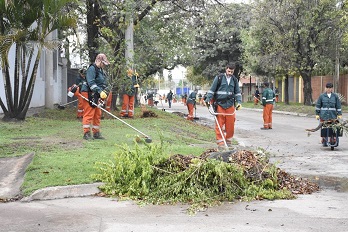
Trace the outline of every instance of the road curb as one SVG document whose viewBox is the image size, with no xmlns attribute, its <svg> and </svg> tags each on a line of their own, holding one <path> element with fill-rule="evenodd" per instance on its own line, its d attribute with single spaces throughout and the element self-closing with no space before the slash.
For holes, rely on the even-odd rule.
<svg viewBox="0 0 348 232">
<path fill-rule="evenodd" d="M 63 186 L 49 187 L 37 190 L 34 193 L 27 197 L 22 198 L 21 201 L 23 202 L 27 202 L 37 200 L 49 200 L 66 198 L 77 197 L 81 197 L 93 195 L 99 193 L 100 191 L 98 187 L 102 185 L 104 183 L 95 183 L 91 184 L 73 185 Z"/>
<path fill-rule="evenodd" d="M 291 115 L 303 117 L 307 117 L 310 115 L 308 114 L 303 113 L 291 112 L 283 111 L 273 110 L 272 112 L 274 113 L 287 115 Z M 247 110 L 256 111 L 263 112 L 263 109 L 245 108 L 247 107 L 243 108 L 243 109 Z"/>
</svg>

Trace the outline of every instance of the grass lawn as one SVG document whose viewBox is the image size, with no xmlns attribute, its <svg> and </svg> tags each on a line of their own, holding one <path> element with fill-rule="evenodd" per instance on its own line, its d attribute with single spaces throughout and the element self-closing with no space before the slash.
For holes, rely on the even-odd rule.
<svg viewBox="0 0 348 232">
<path fill-rule="evenodd" d="M 106 140 L 99 140 L 87 141 L 82 139 L 83 134 L 81 122 L 75 118 L 76 112 L 74 108 L 68 108 L 64 110 L 48 109 L 21 122 L 6 122 L 0 121 L 0 158 L 19 156 L 34 152 L 34 159 L 27 169 L 22 189 L 24 195 L 29 195 L 35 190 L 50 186 L 70 185 L 95 182 L 90 175 L 95 173 L 94 164 L 98 161 L 107 161 L 113 158 L 114 154 L 125 144 L 132 148 L 136 143 L 135 139 L 138 132 L 115 119 L 103 119 L 101 125 L 101 131 Z M 200 155 L 207 149 L 215 147 L 215 135 L 213 129 L 209 129 L 196 123 L 186 120 L 182 117 L 155 109 L 151 109 L 158 117 L 141 118 L 140 108 L 136 108 L 136 114 L 134 119 L 125 119 L 126 122 L 152 138 L 152 143 L 158 143 L 162 140 L 166 143 L 167 154 Z M 112 112 L 117 116 L 119 112 Z"/>
</svg>

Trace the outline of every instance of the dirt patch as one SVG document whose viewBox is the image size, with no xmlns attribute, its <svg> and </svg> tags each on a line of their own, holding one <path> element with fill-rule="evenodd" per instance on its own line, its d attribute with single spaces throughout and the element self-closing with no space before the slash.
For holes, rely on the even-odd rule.
<svg viewBox="0 0 348 232">
<path fill-rule="evenodd" d="M 13 153 L 18 154 L 22 153 L 22 151 L 44 152 L 48 152 L 53 151 L 59 149 L 69 150 L 83 147 L 83 143 L 81 143 L 81 140 L 69 140 L 61 138 L 45 137 L 14 137 L 16 138 L 12 138 L 13 142 L 11 143 L 5 144 L 7 145 L 3 147 L 3 152 L 5 153 L 9 152 Z"/>
<path fill-rule="evenodd" d="M 187 115 L 181 112 L 172 112 L 172 114 L 174 114 L 180 117 L 184 117 L 187 116 Z"/>
<path fill-rule="evenodd" d="M 145 110 L 147 111 L 143 111 L 141 116 L 139 117 L 143 118 L 154 117 L 158 117 L 158 115 L 152 111 L 151 111 Z"/>
</svg>

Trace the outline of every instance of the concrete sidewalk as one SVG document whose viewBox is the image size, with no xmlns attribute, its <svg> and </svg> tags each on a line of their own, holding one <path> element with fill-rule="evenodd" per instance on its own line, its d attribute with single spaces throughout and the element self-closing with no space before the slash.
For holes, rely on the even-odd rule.
<svg viewBox="0 0 348 232">
<path fill-rule="evenodd" d="M 1 232 L 60 232 L 64 231 L 79 232 L 181 232 L 210 232 L 215 231 L 226 232 L 326 232 L 347 231 L 348 221 L 348 204 L 346 200 L 347 195 L 328 190 L 310 195 L 301 195 L 295 200 L 260 201 L 225 203 L 220 206 L 203 209 L 195 215 L 191 216 L 186 213 L 188 205 L 152 205 L 140 206 L 131 201 L 118 201 L 113 199 L 100 197 L 67 198 L 52 200 L 33 201 L 26 203 L 16 201 L 0 205 Z"/>
</svg>

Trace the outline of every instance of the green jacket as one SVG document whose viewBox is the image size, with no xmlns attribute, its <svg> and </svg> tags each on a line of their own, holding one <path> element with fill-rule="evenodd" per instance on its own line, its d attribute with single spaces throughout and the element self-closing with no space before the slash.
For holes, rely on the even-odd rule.
<svg viewBox="0 0 348 232">
<path fill-rule="evenodd" d="M 320 115 L 320 119 L 325 120 L 336 119 L 338 115 L 342 115 L 342 111 L 340 99 L 338 98 L 337 94 L 331 92 L 331 96 L 330 99 L 327 93 L 324 93 L 320 95 L 316 104 L 316 115 Z"/>
<path fill-rule="evenodd" d="M 219 75 L 215 77 L 211 87 L 207 94 L 206 102 L 209 102 L 214 98 L 218 105 L 225 109 L 232 107 L 235 103 L 236 100 L 238 104 L 241 104 L 241 91 L 238 84 L 238 80 L 235 76 L 231 75 L 231 79 L 229 85 L 227 82 L 226 74 L 219 74 Z M 219 80 L 219 78 L 221 78 L 220 82 Z"/>
<path fill-rule="evenodd" d="M 126 76 L 123 80 L 123 86 L 122 91 L 123 89 L 123 94 L 126 94 L 130 96 L 134 96 L 136 91 L 135 87 L 134 87 L 137 83 L 137 81 L 135 75 L 131 76 L 133 77 Z"/>
<path fill-rule="evenodd" d="M 107 86 L 107 83 L 106 76 L 103 70 L 94 65 L 90 65 L 86 73 L 86 81 L 82 83 L 81 92 L 88 92 L 90 91 L 94 93 L 99 93 L 104 90 Z"/>
<path fill-rule="evenodd" d="M 267 88 L 263 90 L 262 97 L 262 105 L 265 106 L 267 104 L 274 104 L 275 100 L 275 94 L 271 88 Z"/>
<path fill-rule="evenodd" d="M 192 91 L 187 99 L 187 104 L 191 104 L 195 105 L 196 103 L 196 99 L 197 93 L 194 91 L 193 93 Z"/>
</svg>

